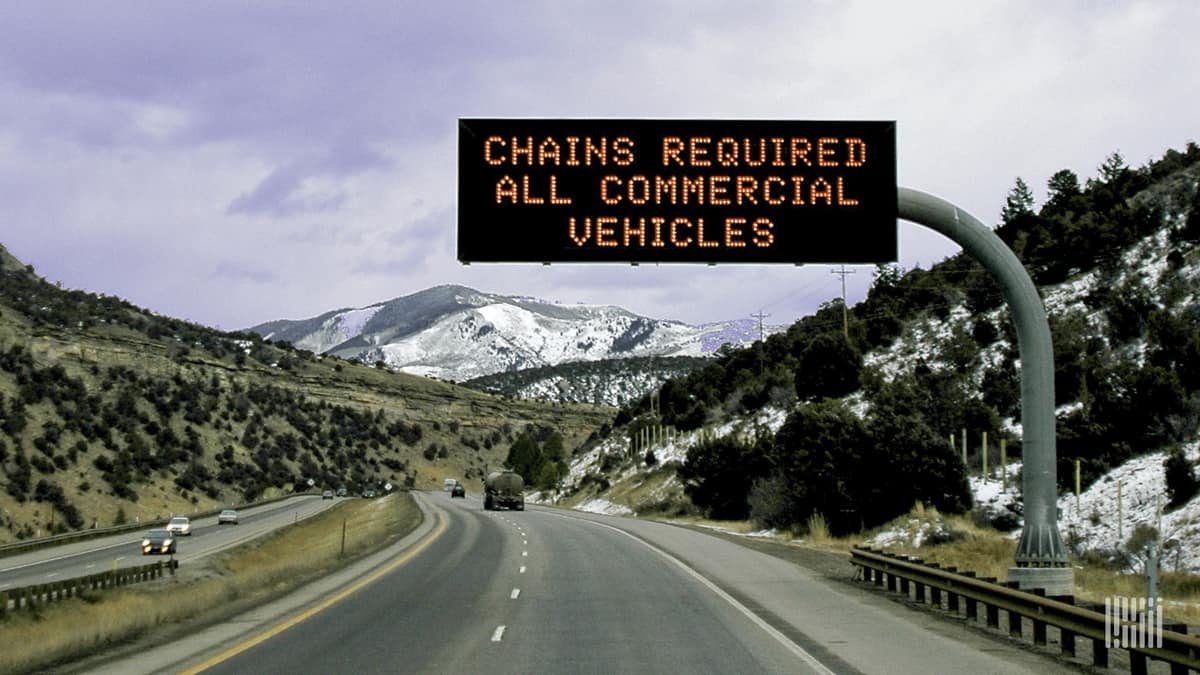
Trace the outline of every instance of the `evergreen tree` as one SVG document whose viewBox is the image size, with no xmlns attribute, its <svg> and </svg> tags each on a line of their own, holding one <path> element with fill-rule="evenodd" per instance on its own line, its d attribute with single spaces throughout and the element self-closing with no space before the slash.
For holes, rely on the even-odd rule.
<svg viewBox="0 0 1200 675">
<path fill-rule="evenodd" d="M 1010 191 L 1006 200 L 1006 204 L 1001 213 L 1002 222 L 1007 225 L 1013 224 L 1019 217 L 1033 215 L 1034 198 L 1030 189 L 1021 177 L 1017 177 L 1014 186 Z"/>
<path fill-rule="evenodd" d="M 814 400 L 824 397 L 838 398 L 859 389 L 859 376 L 862 366 L 862 354 L 839 332 L 828 332 L 819 335 L 809 342 L 800 356 L 799 365 L 795 374 L 795 385 L 797 396 L 803 400 Z"/>
<path fill-rule="evenodd" d="M 1195 476 L 1192 464 L 1185 456 L 1181 446 L 1176 445 L 1172 449 L 1163 463 L 1164 467 L 1166 486 L 1169 497 L 1169 506 L 1177 507 L 1186 503 L 1200 491 L 1200 481 Z"/>
<path fill-rule="evenodd" d="M 1048 203 L 1060 203 L 1082 194 L 1079 179 L 1075 173 L 1067 169 L 1063 169 L 1052 175 L 1048 181 L 1049 198 Z"/>
<path fill-rule="evenodd" d="M 766 475 L 768 468 L 769 441 L 761 439 L 753 444 L 743 442 L 730 436 L 706 440 L 689 447 L 685 461 L 678 473 L 684 484 L 684 492 L 695 505 L 704 510 L 709 517 L 717 519 L 745 519 L 749 513 L 748 495 L 752 485 L 758 479 Z"/>
</svg>

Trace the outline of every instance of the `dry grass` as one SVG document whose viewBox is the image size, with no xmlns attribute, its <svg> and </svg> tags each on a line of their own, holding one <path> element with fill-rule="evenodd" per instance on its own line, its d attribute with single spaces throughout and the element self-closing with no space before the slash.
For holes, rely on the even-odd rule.
<svg viewBox="0 0 1200 675">
<path fill-rule="evenodd" d="M 889 550 L 918 557 L 927 562 L 934 562 L 966 571 L 974 571 L 978 577 L 993 577 L 1002 580 L 1007 578 L 1009 568 L 1013 566 L 1017 542 L 1007 534 L 977 525 L 967 516 L 940 516 L 934 511 L 918 504 L 910 513 L 894 521 L 887 528 L 903 527 L 914 520 L 928 522 L 940 518 L 950 534 L 949 541 L 919 546 L 893 546 Z M 1102 604 L 1107 596 L 1145 597 L 1147 590 L 1145 576 L 1141 574 L 1119 573 L 1096 561 L 1073 559 L 1076 598 Z M 1163 572 L 1160 576 L 1159 594 L 1164 599 L 1165 613 L 1168 619 L 1195 625 L 1200 622 L 1200 576 L 1178 572 Z"/>
<path fill-rule="evenodd" d="M 174 627 L 189 621 L 208 622 L 282 595 L 311 580 L 398 539 L 414 529 L 422 516 L 408 493 L 399 493 L 377 500 L 350 500 L 331 510 L 224 553 L 212 560 L 206 573 L 193 573 L 184 567 L 176 578 L 45 605 L 32 612 L 9 612 L 0 623 L 0 672 L 23 672 L 73 660 L 134 639 L 158 629 Z M 341 554 L 343 521 L 346 533 L 345 554 Z"/>
</svg>

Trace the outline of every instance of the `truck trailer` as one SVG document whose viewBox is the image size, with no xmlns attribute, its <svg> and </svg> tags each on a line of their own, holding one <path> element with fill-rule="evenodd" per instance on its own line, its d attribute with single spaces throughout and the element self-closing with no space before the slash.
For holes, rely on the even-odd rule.
<svg viewBox="0 0 1200 675">
<path fill-rule="evenodd" d="M 490 472 L 485 481 L 484 502 L 484 510 L 494 510 L 502 507 L 524 511 L 524 481 L 520 475 L 510 470 Z"/>
</svg>

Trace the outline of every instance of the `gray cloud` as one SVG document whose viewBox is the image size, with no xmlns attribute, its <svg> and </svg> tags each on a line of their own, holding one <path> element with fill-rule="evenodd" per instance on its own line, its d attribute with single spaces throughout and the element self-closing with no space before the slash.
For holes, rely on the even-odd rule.
<svg viewBox="0 0 1200 675">
<path fill-rule="evenodd" d="M 986 222 L 995 222 L 1014 177 L 1023 176 L 1040 196 L 1053 171 L 1068 167 L 1086 178 L 1115 149 L 1136 165 L 1195 139 L 1200 93 L 1179 74 L 1200 71 L 1200 44 L 1191 34 L 1200 21 L 1200 6 L 1186 2 L 1085 3 L 979 2 L 966 14 L 955 3 L 763 2 L 751 6 L 725 2 L 487 3 L 363 2 L 333 10 L 316 5 L 222 1 L 183 5 L 115 0 L 103 3 L 6 3 L 0 7 L 0 240 L 48 276 L 72 286 L 118 294 L 160 311 L 224 326 L 243 326 L 282 316 L 312 316 L 332 307 L 366 304 L 448 281 L 569 302 L 606 303 L 695 322 L 765 310 L 783 323 L 841 292 L 827 268 L 460 265 L 455 261 L 455 120 L 461 116 L 896 119 L 900 184 L 942 195 Z M 938 235 L 904 223 L 899 228 L 901 264 L 928 266 L 958 248 Z M 847 281 L 852 301 L 864 293 L 870 276 L 867 268 Z"/>
</svg>

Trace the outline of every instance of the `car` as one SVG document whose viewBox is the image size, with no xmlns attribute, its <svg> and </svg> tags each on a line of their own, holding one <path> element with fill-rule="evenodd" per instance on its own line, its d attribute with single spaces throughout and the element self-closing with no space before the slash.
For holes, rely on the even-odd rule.
<svg viewBox="0 0 1200 675">
<path fill-rule="evenodd" d="M 223 509 L 218 516 L 218 524 L 231 524 L 238 525 L 238 514 L 236 510 L 232 509 Z"/>
<path fill-rule="evenodd" d="M 336 497 L 346 497 L 348 493 L 347 489 L 344 487 L 339 487 L 336 492 Z"/>
<path fill-rule="evenodd" d="M 334 491 L 327 489 L 322 492 L 322 499 L 334 499 Z"/>
<path fill-rule="evenodd" d="M 376 494 L 375 490 L 371 489 L 367 489 L 362 492 L 362 498 L 375 498 Z"/>
<path fill-rule="evenodd" d="M 191 536 L 190 519 L 184 516 L 176 516 L 171 518 L 166 527 L 167 530 L 178 536 Z"/>
<path fill-rule="evenodd" d="M 451 498 L 459 497 L 460 498 L 465 498 L 465 490 L 464 486 L 460 483 L 456 481 L 455 485 L 451 489 Z"/>
<path fill-rule="evenodd" d="M 165 529 L 155 529 L 147 532 L 141 543 L 142 553 L 144 555 L 158 554 L 167 555 L 172 555 L 176 553 L 176 537 L 172 531 Z"/>
<path fill-rule="evenodd" d="M 453 490 L 454 485 L 458 483 L 457 479 L 453 478 L 445 478 L 443 482 L 443 490 L 448 492 Z"/>
</svg>

